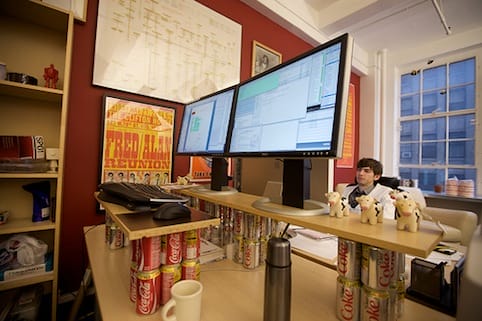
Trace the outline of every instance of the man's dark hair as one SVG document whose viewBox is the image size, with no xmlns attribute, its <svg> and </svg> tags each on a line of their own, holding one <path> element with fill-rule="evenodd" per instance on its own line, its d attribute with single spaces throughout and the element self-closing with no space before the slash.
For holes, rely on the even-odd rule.
<svg viewBox="0 0 482 321">
<path fill-rule="evenodd" d="M 381 176 L 383 172 L 383 165 L 378 161 L 374 159 L 370 158 L 363 158 L 358 161 L 357 166 L 358 169 L 365 167 L 368 167 L 373 170 L 373 171 L 375 175 L 379 175 Z"/>
</svg>

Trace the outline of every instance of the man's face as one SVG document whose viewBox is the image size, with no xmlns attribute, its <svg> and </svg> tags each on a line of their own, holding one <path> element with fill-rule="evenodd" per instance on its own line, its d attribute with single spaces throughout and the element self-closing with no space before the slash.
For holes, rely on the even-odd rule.
<svg viewBox="0 0 482 321">
<path fill-rule="evenodd" d="M 377 181 L 380 177 L 380 175 L 375 175 L 373 171 L 370 167 L 361 167 L 363 168 L 358 168 L 357 171 L 356 175 L 357 183 L 361 186 L 369 186 L 373 184 L 376 179 Z"/>
</svg>

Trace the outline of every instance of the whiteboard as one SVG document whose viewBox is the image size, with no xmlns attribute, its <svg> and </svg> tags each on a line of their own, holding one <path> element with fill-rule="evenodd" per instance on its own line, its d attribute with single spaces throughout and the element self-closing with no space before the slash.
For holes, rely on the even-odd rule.
<svg viewBox="0 0 482 321">
<path fill-rule="evenodd" d="M 99 4 L 94 61 L 93 84 L 101 86 L 162 99 L 185 103 L 192 101 L 202 96 L 240 82 L 241 34 L 241 25 L 192 0 L 158 0 L 154 1 L 148 0 L 139 1 L 133 0 L 99 0 Z"/>
</svg>

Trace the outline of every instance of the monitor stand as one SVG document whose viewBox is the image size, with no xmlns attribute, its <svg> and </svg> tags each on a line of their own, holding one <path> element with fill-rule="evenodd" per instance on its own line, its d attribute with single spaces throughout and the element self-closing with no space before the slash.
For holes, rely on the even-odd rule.
<svg viewBox="0 0 482 321">
<path fill-rule="evenodd" d="M 211 174 L 211 181 L 210 188 L 203 186 L 195 188 L 195 192 L 206 193 L 216 195 L 226 195 L 233 194 L 238 192 L 235 188 L 228 186 L 229 177 L 228 174 L 228 163 L 226 159 L 222 157 L 212 157 Z"/>
<path fill-rule="evenodd" d="M 251 205 L 258 209 L 285 215 L 304 216 L 312 216 L 325 214 L 329 213 L 329 205 L 319 201 L 309 199 L 310 191 L 310 178 L 311 164 L 309 159 L 285 159 L 283 162 L 283 178 L 282 191 L 278 195 L 270 195 L 257 200 Z"/>
</svg>

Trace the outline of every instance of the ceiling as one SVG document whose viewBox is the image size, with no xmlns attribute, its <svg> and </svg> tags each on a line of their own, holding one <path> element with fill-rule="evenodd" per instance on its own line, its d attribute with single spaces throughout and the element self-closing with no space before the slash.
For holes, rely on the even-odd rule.
<svg viewBox="0 0 482 321">
<path fill-rule="evenodd" d="M 350 33 L 353 37 L 357 46 L 368 53 L 384 49 L 395 51 L 414 47 L 460 34 L 469 31 L 482 28 L 482 0 L 241 0 L 247 4 L 284 27 L 313 44 L 324 42 L 346 32 Z M 448 36 L 435 7 L 439 7 L 443 18 L 450 29 Z"/>
</svg>

